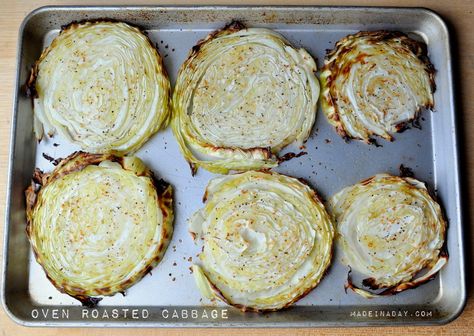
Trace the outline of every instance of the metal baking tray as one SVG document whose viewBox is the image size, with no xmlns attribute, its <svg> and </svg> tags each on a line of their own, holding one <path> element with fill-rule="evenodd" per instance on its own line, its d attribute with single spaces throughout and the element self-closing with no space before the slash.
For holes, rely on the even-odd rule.
<svg viewBox="0 0 474 336">
<path fill-rule="evenodd" d="M 22 325 L 35 326 L 108 326 L 112 327 L 205 326 L 233 327 L 238 326 L 256 326 L 261 327 L 423 324 L 443 324 L 455 319 L 462 311 L 466 297 L 463 249 L 460 182 L 449 32 L 443 20 L 433 11 L 417 8 L 315 7 L 239 7 L 217 6 L 195 7 L 76 7 L 41 7 L 26 17 L 20 29 L 17 76 L 12 125 L 9 184 L 7 202 L 2 298 L 3 304 L 11 318 Z M 36 144 L 32 131 L 33 115 L 31 102 L 22 90 L 31 66 L 43 50 L 57 34 L 61 26 L 73 20 L 109 18 L 128 22 L 142 27 L 159 49 L 173 84 L 179 67 L 194 44 L 210 32 L 236 19 L 252 27 L 266 27 L 281 32 L 294 46 L 307 48 L 321 67 L 326 49 L 332 48 L 337 40 L 348 34 L 363 30 L 401 30 L 427 43 L 430 57 L 437 70 L 436 76 L 435 111 L 422 113 L 421 129 L 410 129 L 396 136 L 396 141 L 389 143 L 381 140 L 382 147 L 370 146 L 357 141 L 346 143 L 338 136 L 319 110 L 313 132 L 306 145 L 308 154 L 284 163 L 276 170 L 293 176 L 305 178 L 326 198 L 342 188 L 380 172 L 397 173 L 401 164 L 411 168 L 419 179 L 426 181 L 442 202 L 449 222 L 448 237 L 449 263 L 434 280 L 418 288 L 393 296 L 368 300 L 344 289 L 348 268 L 340 263 L 337 254 L 326 276 L 318 287 L 288 310 L 267 314 L 244 313 L 220 303 L 203 300 L 188 269 L 199 251 L 187 231 L 187 218 L 202 205 L 201 201 L 205 186 L 214 175 L 202 169 L 193 178 L 169 128 L 159 132 L 137 153 L 158 175 L 174 185 L 177 206 L 174 235 L 163 261 L 146 277 L 122 295 L 104 298 L 96 309 L 84 308 L 75 300 L 55 289 L 33 257 L 25 232 L 25 209 L 23 193 L 36 166 L 48 172 L 54 167 L 42 154 L 57 158 L 66 156 L 77 149 L 58 137 Z"/>
</svg>

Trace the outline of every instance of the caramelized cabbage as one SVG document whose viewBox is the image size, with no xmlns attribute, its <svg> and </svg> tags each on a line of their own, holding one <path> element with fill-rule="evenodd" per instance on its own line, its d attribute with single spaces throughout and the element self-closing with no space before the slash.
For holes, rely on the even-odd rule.
<svg viewBox="0 0 474 336">
<path fill-rule="evenodd" d="M 308 138 L 315 119 L 317 102 L 319 94 L 319 84 L 315 76 L 316 64 L 310 55 L 303 49 L 295 49 L 280 35 L 268 29 L 246 28 L 241 23 L 235 23 L 211 34 L 194 47 L 187 59 L 180 69 L 172 101 L 173 110 L 172 127 L 182 152 L 194 171 L 199 167 L 218 173 L 226 173 L 230 170 L 240 171 L 273 167 L 278 165 L 278 151 L 292 143 L 301 144 Z"/>
<path fill-rule="evenodd" d="M 446 225 L 439 205 L 428 193 L 424 184 L 416 179 L 405 177 L 405 178 L 383 174 L 379 174 L 352 186 L 345 188 L 331 198 L 328 210 L 334 216 L 337 227 L 337 241 L 344 253 L 343 262 L 367 277 L 362 283 L 367 287 L 374 290 L 384 288 L 385 290 L 378 294 L 355 286 L 350 277 L 346 286 L 365 297 L 393 294 L 409 288 L 413 288 L 431 279 L 447 262 L 447 256 L 442 250 L 444 244 Z M 426 274 L 416 278 L 416 274 L 426 268 Z"/>
<path fill-rule="evenodd" d="M 27 202 L 28 236 L 36 258 L 53 284 L 62 292 L 66 293 L 88 305 L 92 305 L 99 300 L 93 296 L 111 295 L 123 291 L 138 281 L 154 267 L 162 258 L 173 232 L 172 189 L 165 181 L 155 179 L 152 172 L 136 157 L 119 157 L 108 154 L 90 154 L 79 152 L 62 161 L 52 173 L 46 174 L 36 171 L 34 180 L 26 192 Z"/>
<path fill-rule="evenodd" d="M 281 309 L 290 305 L 305 295 L 318 285 L 331 261 L 334 230 L 330 218 L 315 191 L 299 180 L 281 174 L 250 171 L 244 173 L 217 178 L 210 181 L 205 194 L 205 207 L 194 214 L 190 220 L 190 231 L 198 243 L 203 245 L 199 263 L 193 266 L 196 282 L 203 296 L 216 297 L 243 310 L 261 311 Z"/>
<path fill-rule="evenodd" d="M 322 88 L 322 108 L 328 119 L 342 137 L 360 139 L 368 143 L 375 141 L 370 138 L 374 135 L 393 141 L 392 134 L 406 128 L 409 122 L 414 121 L 419 115 L 421 108 L 433 108 L 434 74 L 434 69 L 427 56 L 426 47 L 422 42 L 418 42 L 399 32 L 373 31 L 375 32 L 361 32 L 354 35 L 350 35 L 337 42 L 335 47 L 327 56 L 320 77 Z"/>
<path fill-rule="evenodd" d="M 59 34 L 42 54 L 34 68 L 30 80 L 30 86 L 37 92 L 34 100 L 35 132 L 38 139 L 42 138 L 45 131 L 50 137 L 57 133 L 87 151 L 100 153 L 112 151 L 127 153 L 136 151 L 161 127 L 167 124 L 169 116 L 169 97 L 170 85 L 160 56 L 147 37 L 138 29 L 124 23 L 99 21 L 99 22 L 72 23 Z"/>
</svg>

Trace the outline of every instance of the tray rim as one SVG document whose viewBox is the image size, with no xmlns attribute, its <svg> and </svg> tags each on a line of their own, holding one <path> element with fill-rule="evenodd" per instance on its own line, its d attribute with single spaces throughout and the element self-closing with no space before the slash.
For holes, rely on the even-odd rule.
<svg viewBox="0 0 474 336">
<path fill-rule="evenodd" d="M 26 26 L 33 17 L 41 13 L 56 10 L 130 10 L 134 11 L 163 9 L 170 10 L 180 10 L 188 8 L 207 10 L 226 10 L 250 8 L 254 10 L 282 9 L 303 10 L 314 9 L 337 10 L 380 10 L 387 13 L 391 12 L 404 11 L 423 13 L 436 19 L 446 36 L 447 52 L 447 81 L 450 89 L 454 95 L 453 64 L 452 54 L 453 46 L 450 28 L 444 19 L 435 11 L 426 7 L 376 6 L 279 5 L 191 5 L 48 5 L 39 7 L 33 10 L 26 15 L 19 26 L 16 50 L 16 65 L 15 84 L 12 105 L 10 133 L 9 159 L 8 168 L 5 199 L 6 203 L 4 222 L 3 253 L 0 276 L 1 289 L 0 296 L 1 305 L 9 318 L 19 325 L 31 327 L 115 327 L 138 328 L 142 327 L 193 328 L 198 327 L 241 328 L 267 328 L 296 327 L 304 328 L 325 327 L 390 326 L 413 325 L 417 326 L 430 325 L 445 325 L 457 319 L 463 312 L 467 302 L 465 244 L 464 245 L 465 233 L 463 222 L 466 217 L 463 197 L 466 193 L 465 188 L 460 182 L 467 179 L 460 175 L 460 151 L 461 135 L 458 130 L 459 122 L 457 104 L 452 94 L 448 99 L 452 109 L 450 115 L 454 129 L 452 136 L 454 151 L 452 152 L 455 171 L 455 188 L 457 192 L 456 202 L 458 206 L 457 216 L 459 221 L 458 231 L 460 239 L 458 243 L 459 247 L 460 281 L 460 300 L 455 310 L 449 315 L 435 320 L 405 321 L 394 321 L 390 322 L 373 320 L 369 321 L 322 322 L 316 321 L 294 322 L 288 322 L 282 325 L 266 322 L 234 322 L 224 325 L 220 322 L 158 322 L 154 321 L 146 322 L 106 322 L 102 320 L 83 322 L 51 321 L 28 321 L 17 316 L 10 309 L 6 301 L 6 272 L 7 268 L 11 211 L 10 207 L 13 187 L 13 169 L 16 129 L 18 114 L 18 101 L 20 92 L 21 58 L 23 47 L 24 30 Z"/>
</svg>

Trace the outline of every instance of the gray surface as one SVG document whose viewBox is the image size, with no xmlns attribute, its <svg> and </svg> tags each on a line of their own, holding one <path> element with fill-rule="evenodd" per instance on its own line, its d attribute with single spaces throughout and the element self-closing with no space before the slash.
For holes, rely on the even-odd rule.
<svg viewBox="0 0 474 336">
<path fill-rule="evenodd" d="M 423 9 L 298 7 L 89 7 L 62 8 L 49 7 L 37 10 L 26 18 L 20 31 L 18 77 L 12 126 L 12 142 L 6 224 L 3 302 L 11 317 L 17 322 L 28 325 L 109 326 L 188 326 L 202 325 L 235 326 L 295 326 L 378 324 L 422 324 L 445 323 L 459 314 L 465 302 L 464 268 L 455 117 L 451 72 L 451 58 L 448 33 L 443 22 L 436 14 Z M 58 292 L 50 283 L 32 255 L 26 236 L 23 192 L 35 166 L 49 172 L 53 167 L 41 154 L 46 153 L 54 157 L 64 157 L 76 149 L 58 137 L 36 144 L 32 132 L 32 105 L 22 92 L 21 88 L 33 63 L 58 32 L 59 27 L 74 20 L 91 19 L 104 17 L 119 19 L 147 28 L 151 40 L 157 44 L 173 83 L 178 69 L 192 46 L 209 32 L 234 19 L 240 19 L 250 26 L 272 28 L 284 35 L 295 46 L 306 48 L 316 59 L 320 68 L 326 49 L 332 48 L 337 40 L 348 34 L 363 30 L 389 29 L 405 31 L 428 44 L 430 57 L 438 71 L 436 77 L 435 112 L 423 112 L 422 129 L 411 129 L 397 135 L 395 142 L 378 141 L 383 147 L 369 146 L 357 141 L 346 144 L 328 124 L 320 110 L 312 135 L 306 145 L 309 154 L 282 164 L 277 171 L 306 179 L 326 198 L 346 186 L 377 173 L 386 172 L 397 174 L 400 163 L 412 168 L 418 178 L 427 182 L 431 189 L 436 190 L 449 219 L 448 244 L 451 259 L 435 280 L 418 288 L 390 297 L 367 300 L 351 292 L 345 293 L 343 288 L 348 268 L 340 264 L 337 253 L 327 275 L 320 285 L 291 309 L 271 314 L 243 314 L 230 307 L 227 319 L 163 319 L 161 310 L 168 307 L 205 309 L 206 305 L 225 307 L 224 305 L 202 301 L 189 270 L 189 257 L 195 258 L 197 251 L 187 231 L 186 219 L 202 205 L 201 201 L 205 186 L 214 175 L 201 169 L 193 179 L 170 129 L 158 132 L 137 154 L 159 175 L 175 187 L 177 205 L 174 235 L 164 259 L 152 273 L 128 290 L 126 296 L 105 297 L 100 304 L 101 309 L 142 307 L 151 311 L 148 319 L 80 319 L 81 308 L 76 300 Z M 36 308 L 52 309 L 60 307 L 69 310 L 69 319 L 32 318 L 31 311 Z M 376 311 L 390 310 L 398 312 L 400 308 L 407 317 L 375 317 Z M 351 316 L 351 312 L 365 312 L 373 315 L 364 317 Z M 416 312 L 421 310 L 433 314 L 428 317 L 417 317 Z"/>
</svg>

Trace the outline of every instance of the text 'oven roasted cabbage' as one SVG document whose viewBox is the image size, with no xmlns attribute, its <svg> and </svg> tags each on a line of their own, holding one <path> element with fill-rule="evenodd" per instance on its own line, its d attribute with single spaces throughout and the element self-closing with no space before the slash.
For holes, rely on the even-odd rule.
<svg viewBox="0 0 474 336">
<path fill-rule="evenodd" d="M 350 275 L 346 287 L 367 298 L 383 295 L 395 294 L 404 290 L 415 287 L 430 280 L 446 263 L 448 258 L 444 248 L 446 225 L 439 204 L 430 196 L 424 184 L 414 178 L 393 176 L 386 174 L 378 174 L 357 184 L 343 189 L 330 199 L 328 210 L 334 217 L 337 228 L 336 240 L 344 254 L 343 263 L 367 277 L 361 283 L 369 289 L 363 289 L 353 284 Z M 417 276 L 421 270 L 426 270 L 425 274 Z M 380 293 L 368 290 L 384 289 Z"/>
<path fill-rule="evenodd" d="M 278 151 L 292 143 L 301 145 L 309 136 L 315 120 L 317 102 L 319 94 L 319 82 L 315 76 L 316 64 L 312 57 L 303 49 L 295 49 L 280 35 L 268 29 L 248 28 L 239 23 L 234 23 L 211 34 L 194 46 L 179 72 L 172 100 L 173 112 L 172 127 L 182 152 L 194 171 L 199 167 L 218 173 L 226 173 L 231 170 L 243 171 L 253 169 L 270 168 L 278 165 Z"/>
<path fill-rule="evenodd" d="M 156 179 L 151 171 L 136 157 L 120 157 L 109 154 L 91 154 L 79 152 L 73 154 L 61 162 L 53 172 L 46 174 L 36 170 L 31 186 L 26 190 L 27 212 L 27 233 L 37 261 L 43 268 L 49 279 L 57 289 L 79 300 L 85 305 L 92 306 L 101 299 L 94 296 L 112 295 L 123 291 L 138 281 L 160 262 L 171 238 L 173 228 L 172 189 L 170 185 L 162 180 Z"/>
<path fill-rule="evenodd" d="M 210 181 L 206 190 L 204 208 L 196 212 L 190 219 L 190 230 L 198 244 L 203 244 L 199 263 L 193 266 L 193 272 L 198 286 L 202 294 L 209 298 L 218 298 L 245 311 L 270 311 L 288 307 L 316 287 L 324 275 L 331 261 L 334 230 L 332 222 L 317 194 L 309 186 L 297 179 L 276 173 L 250 171 L 243 173 L 217 178 Z"/>
<path fill-rule="evenodd" d="M 98 21 L 98 22 L 73 23 L 64 28 L 43 53 L 35 65 L 29 82 L 30 92 L 34 97 L 34 128 L 37 138 L 41 139 L 46 132 L 50 137 L 57 133 L 87 151 L 100 153 L 114 151 L 125 154 L 137 151 L 160 127 L 167 125 L 169 117 L 169 107 L 170 85 L 161 57 L 146 35 L 137 28 L 121 22 Z"/>
<path fill-rule="evenodd" d="M 422 108 L 434 108 L 433 91 L 435 90 L 434 69 L 427 56 L 426 44 L 413 40 L 402 32 L 374 31 L 372 32 L 361 32 L 346 37 L 337 42 L 335 48 L 327 54 L 320 78 L 322 87 L 321 98 L 322 108 L 328 119 L 342 137 L 360 139 L 367 143 L 375 142 L 372 136 L 379 136 L 389 141 L 393 140 L 392 134 L 404 130 L 410 122 L 416 121 Z"/>
</svg>

